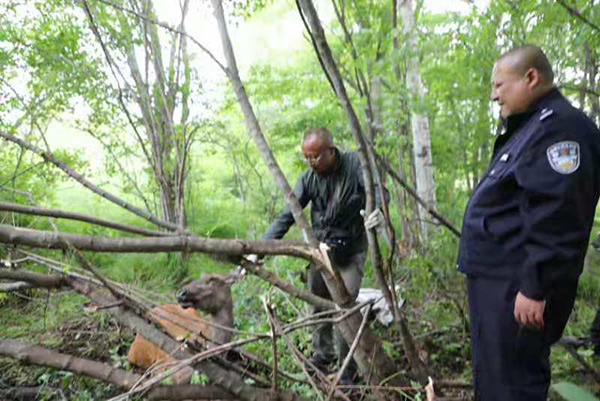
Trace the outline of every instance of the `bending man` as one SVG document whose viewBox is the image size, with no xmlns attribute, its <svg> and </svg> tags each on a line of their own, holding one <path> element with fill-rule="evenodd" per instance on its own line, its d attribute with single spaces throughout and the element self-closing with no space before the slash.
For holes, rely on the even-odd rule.
<svg viewBox="0 0 600 401">
<path fill-rule="evenodd" d="M 309 167 L 298 179 L 294 188 L 294 192 L 303 208 L 310 202 L 312 228 L 317 239 L 331 246 L 334 268 L 338 269 L 350 295 L 355 299 L 358 295 L 362 279 L 367 247 L 365 227 L 372 228 L 384 222 L 379 208 L 364 222 L 360 212 L 365 207 L 365 193 L 362 171 L 357 152 L 341 152 L 335 146 L 330 132 L 324 128 L 314 128 L 307 131 L 302 141 L 302 153 L 305 161 Z M 350 349 L 338 329 L 332 330 L 332 324 L 321 324 L 313 333 L 312 341 L 314 353 L 310 360 L 320 369 L 324 370 L 335 360 L 334 339 L 338 347 L 338 360 L 342 361 Z M 279 239 L 283 237 L 294 222 L 293 215 L 286 206 L 264 234 L 263 239 Z M 308 273 L 308 287 L 311 292 L 327 299 L 331 298 L 321 274 L 311 266 Z M 345 371 L 340 381 L 341 384 L 352 384 L 357 368 L 353 360 Z"/>
</svg>

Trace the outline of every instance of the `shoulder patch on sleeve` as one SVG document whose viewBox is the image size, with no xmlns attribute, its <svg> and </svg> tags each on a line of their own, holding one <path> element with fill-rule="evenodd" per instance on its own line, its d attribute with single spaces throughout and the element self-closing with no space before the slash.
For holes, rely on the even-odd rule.
<svg viewBox="0 0 600 401">
<path fill-rule="evenodd" d="M 563 141 L 554 144 L 547 148 L 547 158 L 552 169 L 561 174 L 569 174 L 575 172 L 578 168 L 580 164 L 580 147 L 578 142 L 572 141 Z"/>
</svg>

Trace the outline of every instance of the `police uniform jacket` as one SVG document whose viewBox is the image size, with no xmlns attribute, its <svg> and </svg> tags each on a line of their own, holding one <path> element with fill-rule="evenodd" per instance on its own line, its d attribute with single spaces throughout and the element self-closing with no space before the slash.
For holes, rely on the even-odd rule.
<svg viewBox="0 0 600 401">
<path fill-rule="evenodd" d="M 350 247 L 354 254 L 363 251 L 367 248 L 366 237 L 363 219 L 359 210 L 364 209 L 366 197 L 363 180 L 363 175 L 358 155 L 355 151 L 347 152 L 341 152 L 336 149 L 337 162 L 334 173 L 325 177 L 316 173 L 310 168 L 304 171 L 297 181 L 293 191 L 303 209 L 311 201 L 311 222 L 316 239 L 325 242 L 339 239 L 351 242 Z M 294 222 L 293 215 L 287 205 L 273 222 L 263 236 L 263 239 L 278 239 L 282 238 Z"/>
<path fill-rule="evenodd" d="M 581 272 L 600 191 L 600 134 L 594 123 L 567 101 L 557 89 L 553 89 L 535 103 L 528 111 L 508 117 L 503 123 L 506 131 L 496 139 L 491 163 L 468 201 L 463 222 L 457 268 L 470 276 L 494 277 L 517 280 L 521 292 L 530 299 L 544 299 L 552 287 L 563 280 L 576 281 Z"/>
</svg>

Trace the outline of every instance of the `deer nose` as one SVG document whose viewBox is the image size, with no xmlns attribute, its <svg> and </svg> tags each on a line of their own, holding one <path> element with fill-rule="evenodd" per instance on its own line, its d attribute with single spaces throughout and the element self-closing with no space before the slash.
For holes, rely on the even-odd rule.
<svg viewBox="0 0 600 401">
<path fill-rule="evenodd" d="M 180 302 L 185 300 L 186 299 L 188 294 L 188 290 L 184 288 L 179 291 L 176 296 L 178 301 Z"/>
</svg>

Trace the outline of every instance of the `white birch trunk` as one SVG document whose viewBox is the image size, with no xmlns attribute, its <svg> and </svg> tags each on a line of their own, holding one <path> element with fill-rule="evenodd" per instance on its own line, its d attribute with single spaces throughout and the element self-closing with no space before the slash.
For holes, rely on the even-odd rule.
<svg viewBox="0 0 600 401">
<path fill-rule="evenodd" d="M 416 189 L 418 194 L 427 204 L 431 208 L 436 209 L 435 186 L 433 171 L 429 125 L 427 116 L 422 113 L 422 105 L 424 97 L 424 92 L 419 69 L 419 63 L 416 51 L 416 32 L 414 28 L 414 15 L 412 7 L 412 0 L 405 0 L 399 4 L 403 27 L 403 32 L 410 53 L 410 57 L 407 64 L 407 84 L 409 96 L 409 102 L 411 113 L 411 123 L 413 142 L 413 149 L 415 168 Z M 429 226 L 423 222 L 428 213 L 424 208 L 419 207 L 420 230 L 424 236 L 428 236 Z"/>
</svg>

